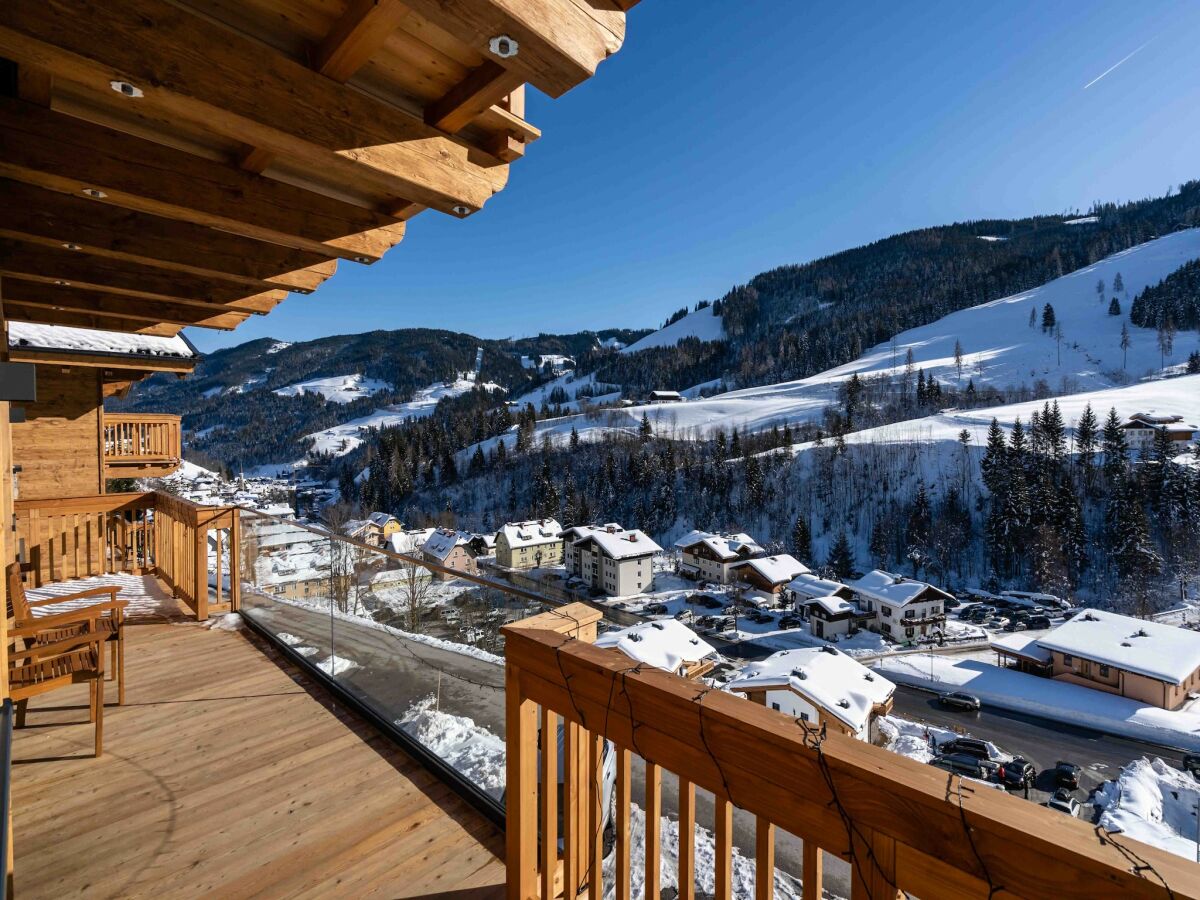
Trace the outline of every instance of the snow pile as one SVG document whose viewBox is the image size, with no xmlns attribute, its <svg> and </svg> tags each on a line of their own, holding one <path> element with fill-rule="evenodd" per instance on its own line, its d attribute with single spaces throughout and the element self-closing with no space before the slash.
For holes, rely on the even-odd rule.
<svg viewBox="0 0 1200 900">
<path fill-rule="evenodd" d="M 1086 216 L 1066 220 L 1061 224 L 1068 225 L 1092 224 L 1099 221 L 1099 217 L 1094 215 Z"/>
<path fill-rule="evenodd" d="M 181 335 L 169 337 L 106 331 L 22 322 L 11 322 L 8 327 L 9 335 L 9 346 L 54 351 L 82 352 L 195 359 L 197 354 Z"/>
<path fill-rule="evenodd" d="M 358 663 L 350 659 L 334 655 L 321 660 L 315 663 L 316 667 L 328 675 L 333 676 L 342 676 L 360 668 Z"/>
<path fill-rule="evenodd" d="M 970 737 L 969 733 L 959 734 L 953 731 L 892 715 L 877 718 L 877 725 L 881 734 L 885 740 L 884 748 L 892 752 L 921 763 L 928 763 L 937 754 L 937 748 L 948 741 L 961 737 Z M 990 742 L 986 742 L 990 759 L 1004 761 L 1012 758 Z"/>
<path fill-rule="evenodd" d="M 437 709 L 435 697 L 432 695 L 413 704 L 395 724 L 473 783 L 498 800 L 503 793 L 506 779 L 504 741 L 486 728 L 478 725 L 470 718 L 454 715 Z"/>
<path fill-rule="evenodd" d="M 723 323 L 721 317 L 710 306 L 696 311 L 620 350 L 626 354 L 657 347 L 672 347 L 685 337 L 695 337 L 704 342 L 724 340 Z"/>
<path fill-rule="evenodd" d="M 939 691 L 964 690 L 980 698 L 984 705 L 1007 709 L 1160 745 L 1189 749 L 1200 749 L 1200 712 L 1164 709 L 1086 687 L 1001 668 L 979 660 L 957 660 L 924 654 L 884 657 L 872 666 L 895 682 L 915 685 Z"/>
<path fill-rule="evenodd" d="M 1132 838 L 1193 860 L 1197 859 L 1197 805 L 1200 800 L 1200 784 L 1191 775 L 1174 768 L 1158 758 L 1151 761 L 1143 757 L 1124 767 L 1116 780 L 1105 782 L 1094 795 L 1093 801 L 1100 810 L 1098 824 L 1108 831 L 1123 833 Z"/>
<path fill-rule="evenodd" d="M 244 622 L 240 614 L 235 612 L 232 612 L 212 619 L 207 622 L 205 626 L 210 630 L 221 631 L 241 631 L 244 627 Z"/>
<path fill-rule="evenodd" d="M 361 374 L 357 373 L 349 375 L 312 379 L 276 389 L 272 392 L 279 396 L 300 396 L 306 393 L 321 395 L 326 401 L 344 404 L 380 391 L 390 391 L 394 387 L 387 382 L 377 379 L 367 378 Z"/>
<path fill-rule="evenodd" d="M 714 896 L 716 869 L 714 833 L 697 823 L 695 827 L 694 848 L 695 877 L 698 894 Z M 632 803 L 630 819 L 630 842 L 631 896 L 639 897 L 645 894 L 645 840 L 646 822 L 644 809 Z M 679 832 L 678 821 L 660 816 L 660 870 L 663 888 L 678 889 Z M 732 854 L 732 896 L 737 897 L 754 897 L 756 861 L 746 857 L 735 847 Z M 780 900 L 798 900 L 802 895 L 801 882 L 776 868 L 774 875 L 774 897 Z M 603 873 L 606 887 L 605 900 L 614 899 L 616 854 L 612 853 L 604 862 Z"/>
</svg>

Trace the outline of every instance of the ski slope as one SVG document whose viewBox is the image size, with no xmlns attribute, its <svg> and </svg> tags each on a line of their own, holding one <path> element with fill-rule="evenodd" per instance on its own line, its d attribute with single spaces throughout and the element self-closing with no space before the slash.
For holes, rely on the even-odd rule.
<svg viewBox="0 0 1200 900">
<path fill-rule="evenodd" d="M 626 354 L 656 347 L 666 347 L 673 346 L 685 337 L 696 337 L 705 342 L 724 340 L 723 324 L 720 316 L 712 312 L 714 307 L 710 306 L 691 313 L 679 320 L 646 336 L 632 344 L 620 349 L 621 353 Z"/>
<path fill-rule="evenodd" d="M 312 453 L 329 453 L 335 456 L 344 455 L 362 444 L 364 431 L 398 425 L 407 419 L 422 418 L 432 414 L 438 402 L 443 398 L 461 396 L 476 387 L 476 381 L 461 377 L 450 383 L 436 383 L 418 390 L 412 401 L 383 407 L 363 417 L 308 435 L 314 442 Z M 499 385 L 488 382 L 480 386 L 489 391 L 504 390 Z"/>
<path fill-rule="evenodd" d="M 393 390 L 393 386 L 387 382 L 377 379 L 367 378 L 360 373 L 349 375 L 312 379 L 276 389 L 272 392 L 279 396 L 298 396 L 308 393 L 321 395 L 326 401 L 343 404 L 377 392 Z"/>
<path fill-rule="evenodd" d="M 1130 325 L 1127 312 L 1135 295 L 1200 255 L 1200 229 L 1186 229 L 1129 249 L 1033 289 L 953 313 L 932 323 L 902 332 L 894 340 L 874 347 L 852 362 L 804 379 L 732 391 L 703 399 L 572 416 L 537 424 L 535 443 L 548 433 L 553 443 L 565 440 L 574 426 L 585 441 L 616 431 L 634 433 L 644 413 L 659 434 L 684 438 L 706 438 L 719 429 L 745 428 L 752 431 L 819 419 L 827 406 L 835 402 L 839 385 L 856 373 L 862 376 L 900 372 L 910 349 L 916 366 L 951 388 L 972 378 L 977 386 L 1010 387 L 1045 381 L 1053 394 L 1074 394 L 1116 387 L 1158 374 L 1160 362 L 1156 331 Z M 643 349 L 646 341 L 668 344 L 691 332 L 710 310 L 705 308 L 625 349 Z M 1200 336 L 1195 331 L 1177 334 L 1173 354 L 1165 360 L 1168 370 L 1179 371 L 1190 352 L 1200 347 Z M 1051 303 L 1064 336 L 1060 343 L 1040 328 L 1044 304 Z M 1110 317 L 1111 284 L 1120 272 L 1126 290 L 1118 296 L 1123 315 Z M 1119 344 L 1123 322 L 1132 342 L 1126 357 Z M 964 362 L 960 380 L 954 353 L 956 341 L 962 345 Z M 1097 299 L 1096 284 L 1102 278 L 1107 289 L 1103 299 Z M 1148 391 L 1171 390 L 1157 380 L 1147 385 Z M 485 454 L 499 439 L 484 442 Z M 1030 311 L 1034 311 L 1035 327 L 1029 328 Z M 1141 403 L 1137 405 L 1165 407 L 1166 403 Z M 1196 414 L 1180 408 L 1179 412 L 1194 419 Z M 516 435 L 502 437 L 511 447 Z M 707 316 L 719 325 L 719 317 Z"/>
</svg>

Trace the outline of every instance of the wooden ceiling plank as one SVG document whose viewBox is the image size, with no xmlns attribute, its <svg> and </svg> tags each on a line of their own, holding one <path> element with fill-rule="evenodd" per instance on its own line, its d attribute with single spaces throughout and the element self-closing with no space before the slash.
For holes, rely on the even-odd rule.
<svg viewBox="0 0 1200 900">
<path fill-rule="evenodd" d="M 518 41 L 517 55 L 497 61 L 553 98 L 558 96 L 592 76 L 598 64 L 620 48 L 623 38 L 623 14 L 616 10 L 596 12 L 567 0 L 404 0 L 405 5 L 463 42 L 487 59 L 497 59 L 488 46 L 492 38 L 505 35 Z"/>
<path fill-rule="evenodd" d="M 388 215 L 174 149 L 12 99 L 0 97 L 0 175 L 77 196 L 86 189 L 104 192 L 103 203 L 214 228 L 328 257 L 377 259 L 402 238 L 404 224 Z"/>
<path fill-rule="evenodd" d="M 27 65 L 18 66 L 17 79 L 17 94 L 22 100 L 49 108 L 51 104 L 53 95 L 53 78 L 50 72 Z"/>
<path fill-rule="evenodd" d="M 123 321 L 141 320 L 147 323 L 206 328 L 218 330 L 233 330 L 249 317 L 248 313 L 228 313 L 208 314 L 197 308 L 157 303 L 153 301 L 141 301 L 141 306 L 135 301 L 123 303 L 123 308 L 102 308 L 76 300 L 72 306 L 43 300 L 27 301 L 6 298 L 6 310 L 9 305 L 53 312 L 63 312 L 92 316 L 98 319 L 113 319 Z"/>
<path fill-rule="evenodd" d="M 113 317 L 67 310 L 52 310 L 12 303 L 5 303 L 6 319 L 17 321 L 110 331 L 117 331 L 167 337 L 173 337 L 181 330 L 181 326 L 150 319 L 126 317 Z"/>
<path fill-rule="evenodd" d="M 239 321 L 254 315 L 266 315 L 274 306 L 250 308 L 233 304 L 202 304 L 193 302 L 134 296 L 75 285 L 64 286 L 48 282 L 6 276 L 4 280 L 5 299 L 30 305 L 53 306 L 83 310 L 91 309 L 112 314 L 132 314 L 135 310 L 148 315 L 150 310 L 161 309 L 170 313 L 172 317 L 162 321 L 179 320 L 183 325 L 206 317 L 233 314 L 240 317 Z"/>
<path fill-rule="evenodd" d="M 21 63 L 42 66 L 56 75 L 103 90 L 113 81 L 132 83 L 143 95 L 130 101 L 160 110 L 218 134 L 301 161 L 336 178 L 450 212 L 459 207 L 477 211 L 507 181 L 507 168 L 464 142 L 446 136 L 410 113 L 325 77 L 258 42 L 163 0 L 124 0 L 119 4 L 90 5 L 83 16 L 73 0 L 12 0 L 0 7 L 0 53 Z"/>
<path fill-rule="evenodd" d="M 264 291 L 272 288 L 314 290 L 336 271 L 336 260 L 194 224 L 133 211 L 73 195 L 0 178 L 0 197 L 4 200 L 5 214 L 0 220 L 0 236 L 35 242 L 57 247 L 68 241 L 82 246 L 86 252 L 213 278 L 223 278 Z"/>
<path fill-rule="evenodd" d="M 450 133 L 456 133 L 502 98 L 521 86 L 520 76 L 509 71 L 497 62 L 486 60 L 483 64 L 470 72 L 467 77 L 438 100 L 426 107 L 425 120 L 435 127 Z"/>
<path fill-rule="evenodd" d="M 246 298 L 249 293 L 244 285 L 177 272 L 61 247 L 56 248 L 27 242 L 2 239 L 0 243 L 0 272 L 17 276 L 34 276 L 45 279 L 67 281 L 139 296 L 152 296 L 218 303 L 225 303 Z M 279 289 L 256 292 L 282 301 L 287 292 Z"/>
</svg>

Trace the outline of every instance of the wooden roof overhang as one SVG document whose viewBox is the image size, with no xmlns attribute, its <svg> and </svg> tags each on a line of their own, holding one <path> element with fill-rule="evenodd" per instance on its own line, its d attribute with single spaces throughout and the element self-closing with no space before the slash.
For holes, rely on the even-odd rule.
<svg viewBox="0 0 1200 900">
<path fill-rule="evenodd" d="M 369 265 L 402 239 L 408 220 L 427 208 L 462 218 L 477 212 L 507 181 L 508 167 L 541 132 L 523 118 L 526 82 L 555 98 L 586 79 L 624 42 L 625 12 L 636 0 L 103 0 L 9 0 L 0 6 L 0 293 L 5 319 L 166 336 L 190 326 L 230 330 L 252 315 L 264 315 L 290 293 L 313 293 L 342 260 Z"/>
</svg>

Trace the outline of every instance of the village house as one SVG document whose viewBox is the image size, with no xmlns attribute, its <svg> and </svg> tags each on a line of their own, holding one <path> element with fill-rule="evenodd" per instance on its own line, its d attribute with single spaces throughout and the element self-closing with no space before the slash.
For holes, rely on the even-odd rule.
<svg viewBox="0 0 1200 900">
<path fill-rule="evenodd" d="M 855 593 L 847 586 L 837 581 L 823 578 L 811 572 L 800 574 L 785 586 L 784 598 L 790 600 L 797 612 L 809 618 L 812 632 L 816 637 L 828 639 L 855 633 L 874 619 L 874 614 L 865 612 L 857 603 Z"/>
<path fill-rule="evenodd" d="M 1170 625 L 1089 609 L 1037 639 L 1038 648 L 1049 654 L 1049 673 L 1051 678 L 1085 686 L 1170 710 L 1179 708 L 1191 694 L 1200 691 L 1200 633 Z"/>
<path fill-rule="evenodd" d="M 679 392 L 673 391 L 656 390 L 650 392 L 648 396 L 648 402 L 651 404 L 657 404 L 683 402 L 685 398 Z"/>
<path fill-rule="evenodd" d="M 945 621 L 945 602 L 952 598 L 950 594 L 927 583 L 876 569 L 848 585 L 858 594 L 860 605 L 865 612 L 874 614 L 871 628 L 902 643 L 914 641 L 925 635 L 940 632 Z"/>
<path fill-rule="evenodd" d="M 387 546 L 393 552 L 405 555 L 417 554 L 429 538 L 437 529 L 432 527 L 417 529 L 406 529 L 395 532 L 388 536 Z"/>
<path fill-rule="evenodd" d="M 611 596 L 622 596 L 639 593 L 649 588 L 653 581 L 652 558 L 663 549 L 639 529 L 627 530 L 614 522 L 601 525 L 578 526 L 567 529 L 561 535 L 564 541 L 564 561 L 568 572 L 580 578 L 591 587 L 602 591 Z"/>
<path fill-rule="evenodd" d="M 488 557 L 494 556 L 496 549 L 496 533 L 473 533 L 470 543 L 470 546 L 477 558 Z"/>
<path fill-rule="evenodd" d="M 388 546 L 388 538 L 402 530 L 402 526 L 398 519 L 388 514 L 380 512 L 374 512 L 366 519 L 347 521 L 343 527 L 343 532 L 352 538 L 381 547 Z"/>
<path fill-rule="evenodd" d="M 453 571 L 476 576 L 478 570 L 475 554 L 471 547 L 472 534 L 439 527 L 421 547 L 422 558 L 427 562 Z M 454 576 L 444 572 L 434 570 L 433 577 L 439 580 L 446 580 Z"/>
<path fill-rule="evenodd" d="M 752 591 L 767 595 L 772 599 L 779 598 L 788 583 L 798 576 L 810 571 L 804 564 L 787 554 L 779 554 L 772 556 L 756 557 L 733 564 L 730 568 L 730 577 L 731 583 L 744 585 Z"/>
<path fill-rule="evenodd" d="M 723 584 L 730 583 L 730 567 L 736 563 L 766 555 L 766 550 L 747 534 L 712 533 L 699 530 L 694 530 L 673 545 L 681 551 L 680 574 L 692 578 Z"/>
<path fill-rule="evenodd" d="M 782 651 L 746 666 L 725 686 L 728 691 L 744 694 L 749 699 L 819 728 L 824 725 L 829 729 L 865 741 L 875 741 L 877 737 L 876 723 L 879 717 L 891 713 L 894 684 L 832 646 Z"/>
<path fill-rule="evenodd" d="M 639 623 L 625 628 L 605 632 L 597 637 L 595 646 L 616 648 L 636 662 L 643 663 L 692 679 L 700 678 L 714 667 L 715 648 L 699 637 L 686 624 L 671 618 L 665 618 L 657 621 Z"/>
<path fill-rule="evenodd" d="M 497 564 L 508 568 L 525 569 L 560 565 L 563 559 L 562 527 L 553 517 L 505 524 L 495 535 L 495 552 Z"/>
<path fill-rule="evenodd" d="M 1160 415 L 1152 413 L 1137 413 L 1122 425 L 1127 444 L 1133 456 L 1149 456 L 1155 443 L 1155 436 L 1158 432 L 1165 431 L 1175 454 L 1186 451 L 1190 443 L 1196 438 L 1197 426 L 1185 424 L 1181 415 Z"/>
</svg>

